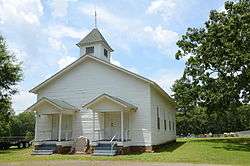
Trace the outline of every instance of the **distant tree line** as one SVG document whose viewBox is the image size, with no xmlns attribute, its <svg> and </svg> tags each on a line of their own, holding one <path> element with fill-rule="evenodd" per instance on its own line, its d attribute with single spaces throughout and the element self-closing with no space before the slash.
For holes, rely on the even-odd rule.
<svg viewBox="0 0 250 166">
<path fill-rule="evenodd" d="M 216 133 L 231 132 L 245 130 L 250 130 L 250 0 L 241 0 L 237 1 L 229 1 L 225 2 L 225 11 L 221 11 L 211 10 L 208 21 L 206 21 L 204 27 L 200 28 L 188 28 L 186 33 L 177 43 L 179 49 L 176 55 L 176 59 L 180 59 L 186 56 L 186 62 L 183 76 L 176 81 L 172 89 L 174 93 L 174 97 L 177 103 L 177 134 L 184 134 L 191 133 L 195 134 L 210 133 L 208 132 Z"/>
</svg>

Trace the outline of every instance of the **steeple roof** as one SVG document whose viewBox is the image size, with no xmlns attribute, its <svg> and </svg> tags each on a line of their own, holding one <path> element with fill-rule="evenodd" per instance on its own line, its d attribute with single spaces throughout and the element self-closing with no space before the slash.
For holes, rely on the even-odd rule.
<svg viewBox="0 0 250 166">
<path fill-rule="evenodd" d="M 104 46 L 108 49 L 110 50 L 108 51 L 113 51 L 113 50 L 109 45 L 105 39 L 97 28 L 95 28 L 86 36 L 78 43 L 77 42 L 77 46 L 84 46 L 100 42 L 100 43 L 104 44 Z"/>
</svg>

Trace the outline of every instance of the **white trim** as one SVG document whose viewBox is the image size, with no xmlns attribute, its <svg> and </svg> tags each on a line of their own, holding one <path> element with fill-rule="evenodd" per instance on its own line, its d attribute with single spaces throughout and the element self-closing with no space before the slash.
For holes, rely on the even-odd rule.
<svg viewBox="0 0 250 166">
<path fill-rule="evenodd" d="M 59 129 L 58 140 L 60 143 L 61 139 L 61 135 L 62 121 L 62 113 L 60 113 L 59 118 Z"/>
<path fill-rule="evenodd" d="M 92 115 L 93 119 L 92 123 L 93 121 L 93 126 L 92 137 L 92 141 L 96 140 L 95 139 L 95 112 L 96 111 L 92 110 Z"/>
<path fill-rule="evenodd" d="M 124 119 L 123 111 L 121 111 L 121 142 L 124 142 L 124 120 L 123 117 Z"/>
<path fill-rule="evenodd" d="M 35 113 L 35 120 L 36 118 L 35 125 L 35 141 L 39 140 L 38 139 L 38 134 L 37 136 L 38 132 L 38 115 L 36 111 Z"/>
<path fill-rule="evenodd" d="M 100 96 L 91 101 L 82 107 L 88 108 L 92 105 L 98 102 L 104 98 L 107 98 L 112 101 L 118 104 L 119 105 L 123 106 L 125 108 L 130 108 L 128 106 L 116 100 L 115 100 L 109 96 L 105 94 L 104 94 Z"/>
</svg>

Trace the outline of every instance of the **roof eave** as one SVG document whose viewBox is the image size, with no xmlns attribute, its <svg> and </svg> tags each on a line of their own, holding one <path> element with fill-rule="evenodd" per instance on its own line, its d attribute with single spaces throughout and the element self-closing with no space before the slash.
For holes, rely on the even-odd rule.
<svg viewBox="0 0 250 166">
<path fill-rule="evenodd" d="M 106 43 L 103 41 L 93 41 L 95 42 L 83 43 L 80 42 L 76 44 L 79 48 L 82 46 L 91 45 L 92 44 L 99 43 L 103 43 L 104 46 L 111 52 L 115 51 L 110 47 L 108 43 Z"/>
</svg>

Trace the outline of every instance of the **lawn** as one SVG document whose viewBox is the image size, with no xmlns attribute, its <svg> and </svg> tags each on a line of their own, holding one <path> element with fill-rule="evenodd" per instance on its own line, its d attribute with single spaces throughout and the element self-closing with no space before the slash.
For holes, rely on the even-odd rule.
<svg viewBox="0 0 250 166">
<path fill-rule="evenodd" d="M 4 151 L 0 151 L 0 162 L 20 161 L 31 160 L 126 160 L 158 162 L 170 162 L 193 163 L 221 164 L 240 165 L 250 165 L 250 138 L 210 138 L 206 139 L 178 139 L 176 143 L 173 143 L 161 148 L 158 152 L 152 153 L 132 154 L 126 155 L 122 155 L 111 157 L 99 157 L 87 155 L 61 155 L 39 156 L 34 156 L 30 155 L 32 150 L 31 148 L 27 149 L 12 149 Z"/>
</svg>

